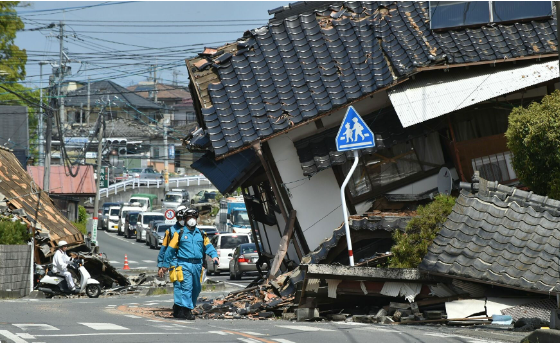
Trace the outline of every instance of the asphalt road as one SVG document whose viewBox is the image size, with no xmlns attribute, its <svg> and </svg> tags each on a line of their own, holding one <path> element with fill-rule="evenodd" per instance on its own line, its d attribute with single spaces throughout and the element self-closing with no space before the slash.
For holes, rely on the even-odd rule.
<svg viewBox="0 0 560 343">
<path fill-rule="evenodd" d="M 105 253 L 111 264 L 117 269 L 122 271 L 124 264 L 124 257 L 127 256 L 129 266 L 132 274 L 140 272 L 153 272 L 157 271 L 157 257 L 159 250 L 150 249 L 144 242 L 136 242 L 135 238 L 127 239 L 122 236 L 118 236 L 116 232 L 98 231 L 98 240 L 101 252 Z M 244 288 L 257 276 L 256 274 L 244 275 L 241 280 L 237 280 L 233 281 L 229 280 L 229 273 L 224 272 L 217 276 L 210 276 L 209 278 L 216 281 L 224 281 L 229 285 L 235 287 Z"/>
<path fill-rule="evenodd" d="M 48 343 L 99 342 L 122 342 L 126 343 L 161 342 L 176 342 L 211 343 L 215 342 L 276 343 L 373 342 L 410 343 L 469 343 L 504 342 L 496 339 L 478 338 L 455 332 L 447 327 L 428 326 L 418 327 L 336 322 L 316 322 L 302 323 L 280 320 L 251 321 L 247 320 L 209 320 L 181 321 L 135 315 L 123 311 L 123 305 L 129 308 L 142 307 L 171 307 L 173 300 L 169 295 L 144 297 L 136 296 L 113 297 L 93 299 L 24 299 L 0 301 L 0 341 L 5 342 L 23 343 L 42 342 Z"/>
</svg>

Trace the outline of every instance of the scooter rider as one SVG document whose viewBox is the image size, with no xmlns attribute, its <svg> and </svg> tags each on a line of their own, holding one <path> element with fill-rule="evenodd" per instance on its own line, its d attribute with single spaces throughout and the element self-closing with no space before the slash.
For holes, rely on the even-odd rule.
<svg viewBox="0 0 560 343">
<path fill-rule="evenodd" d="M 185 224 L 183 218 L 186 207 L 180 206 L 176 212 L 176 223 L 170 228 L 166 230 L 165 235 L 163 239 L 158 257 L 158 265 L 157 263 L 159 277 L 164 277 L 165 273 L 163 271 L 163 264 L 165 253 L 173 235 L 177 232 L 184 228 Z M 178 289 L 181 284 L 176 280 L 170 280 L 173 282 L 174 290 L 174 294 L 177 299 L 179 293 Z M 173 307 L 173 316 L 177 317 L 179 309 L 179 302 L 176 298 Z M 177 266 L 177 261 L 175 257 L 170 264 L 172 269 Z"/>
<path fill-rule="evenodd" d="M 198 215 L 197 209 L 188 209 L 185 214 L 186 224 L 186 229 L 175 233 L 172 238 L 166 251 L 162 270 L 166 272 L 175 257 L 179 265 L 175 269 L 175 273 L 180 284 L 175 295 L 175 300 L 177 305 L 181 306 L 177 318 L 182 319 L 194 320 L 195 318 L 191 311 L 196 305 L 197 299 L 201 290 L 201 276 L 203 259 L 206 253 L 213 259 L 215 263 L 219 263 L 218 254 L 208 238 L 205 232 L 201 231 L 196 227 Z"/>
<path fill-rule="evenodd" d="M 78 290 L 74 283 L 71 273 L 67 269 L 67 265 L 73 260 L 66 254 L 67 246 L 67 242 L 63 240 L 58 242 L 58 249 L 55 253 L 53 259 L 53 272 L 60 275 L 64 276 L 67 282 L 68 288 L 69 286 L 70 291 L 75 293 L 79 291 Z"/>
</svg>

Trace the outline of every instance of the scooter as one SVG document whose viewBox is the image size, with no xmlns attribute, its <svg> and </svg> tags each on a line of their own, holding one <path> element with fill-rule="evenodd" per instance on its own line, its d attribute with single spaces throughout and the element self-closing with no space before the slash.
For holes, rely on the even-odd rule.
<svg viewBox="0 0 560 343">
<path fill-rule="evenodd" d="M 89 298 L 97 298 L 101 293 L 101 286 L 99 282 L 91 277 L 89 273 L 83 265 L 83 259 L 77 258 L 68 264 L 68 269 L 72 274 L 78 276 L 77 284 L 79 284 L 79 288 L 78 292 L 72 292 L 68 287 L 66 279 L 62 275 L 55 274 L 50 271 L 40 280 L 37 286 L 37 289 L 45 293 L 49 297 L 57 295 L 66 295 L 81 294 L 85 293 Z M 37 264 L 36 268 L 42 268 L 44 273 L 44 267 Z M 36 270 L 36 275 L 41 273 Z"/>
</svg>

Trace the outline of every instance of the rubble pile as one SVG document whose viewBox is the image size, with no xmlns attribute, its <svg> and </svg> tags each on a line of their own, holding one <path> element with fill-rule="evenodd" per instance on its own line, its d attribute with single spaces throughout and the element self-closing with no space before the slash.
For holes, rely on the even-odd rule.
<svg viewBox="0 0 560 343">
<path fill-rule="evenodd" d="M 262 320 L 275 317 L 289 310 L 293 307 L 294 295 L 282 296 L 278 294 L 273 286 L 269 285 L 260 285 L 236 292 L 233 292 L 224 297 L 215 299 L 197 306 L 192 312 L 199 317 L 206 319 L 245 319 Z"/>
</svg>

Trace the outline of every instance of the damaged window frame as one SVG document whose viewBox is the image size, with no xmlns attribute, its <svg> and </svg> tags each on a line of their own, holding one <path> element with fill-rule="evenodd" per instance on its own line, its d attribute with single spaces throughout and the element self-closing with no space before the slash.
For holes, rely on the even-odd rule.
<svg viewBox="0 0 560 343">
<path fill-rule="evenodd" d="M 363 154 L 359 159 L 358 167 L 355 171 L 348 185 L 348 193 L 351 204 L 357 204 L 369 199 L 378 197 L 386 193 L 431 176 L 437 174 L 442 166 L 453 167 L 452 160 L 441 141 L 442 132 L 435 131 L 428 134 L 410 141 L 398 143 L 389 148 L 379 150 L 372 154 Z M 368 173 L 368 178 L 369 190 L 365 192 L 357 194 L 355 191 L 357 182 L 355 177 L 360 174 L 365 176 L 366 162 L 373 157 L 378 157 L 380 160 L 385 159 L 386 161 L 381 162 L 370 168 L 377 170 L 385 165 L 390 163 L 393 165 L 398 162 L 407 162 L 416 164 L 417 171 L 408 175 L 381 186 L 372 183 L 373 177 Z M 437 135 L 439 138 L 439 147 L 441 152 L 442 164 L 421 161 L 417 149 L 414 149 L 414 140 L 425 139 L 431 135 Z M 348 160 L 344 165 L 333 166 L 340 188 L 354 160 Z M 399 153 L 395 153 L 399 147 L 402 151 Z M 410 147 L 410 151 L 405 151 L 408 145 Z M 412 159 L 408 159 L 409 155 Z M 381 177 L 380 175 L 375 177 Z"/>
</svg>

